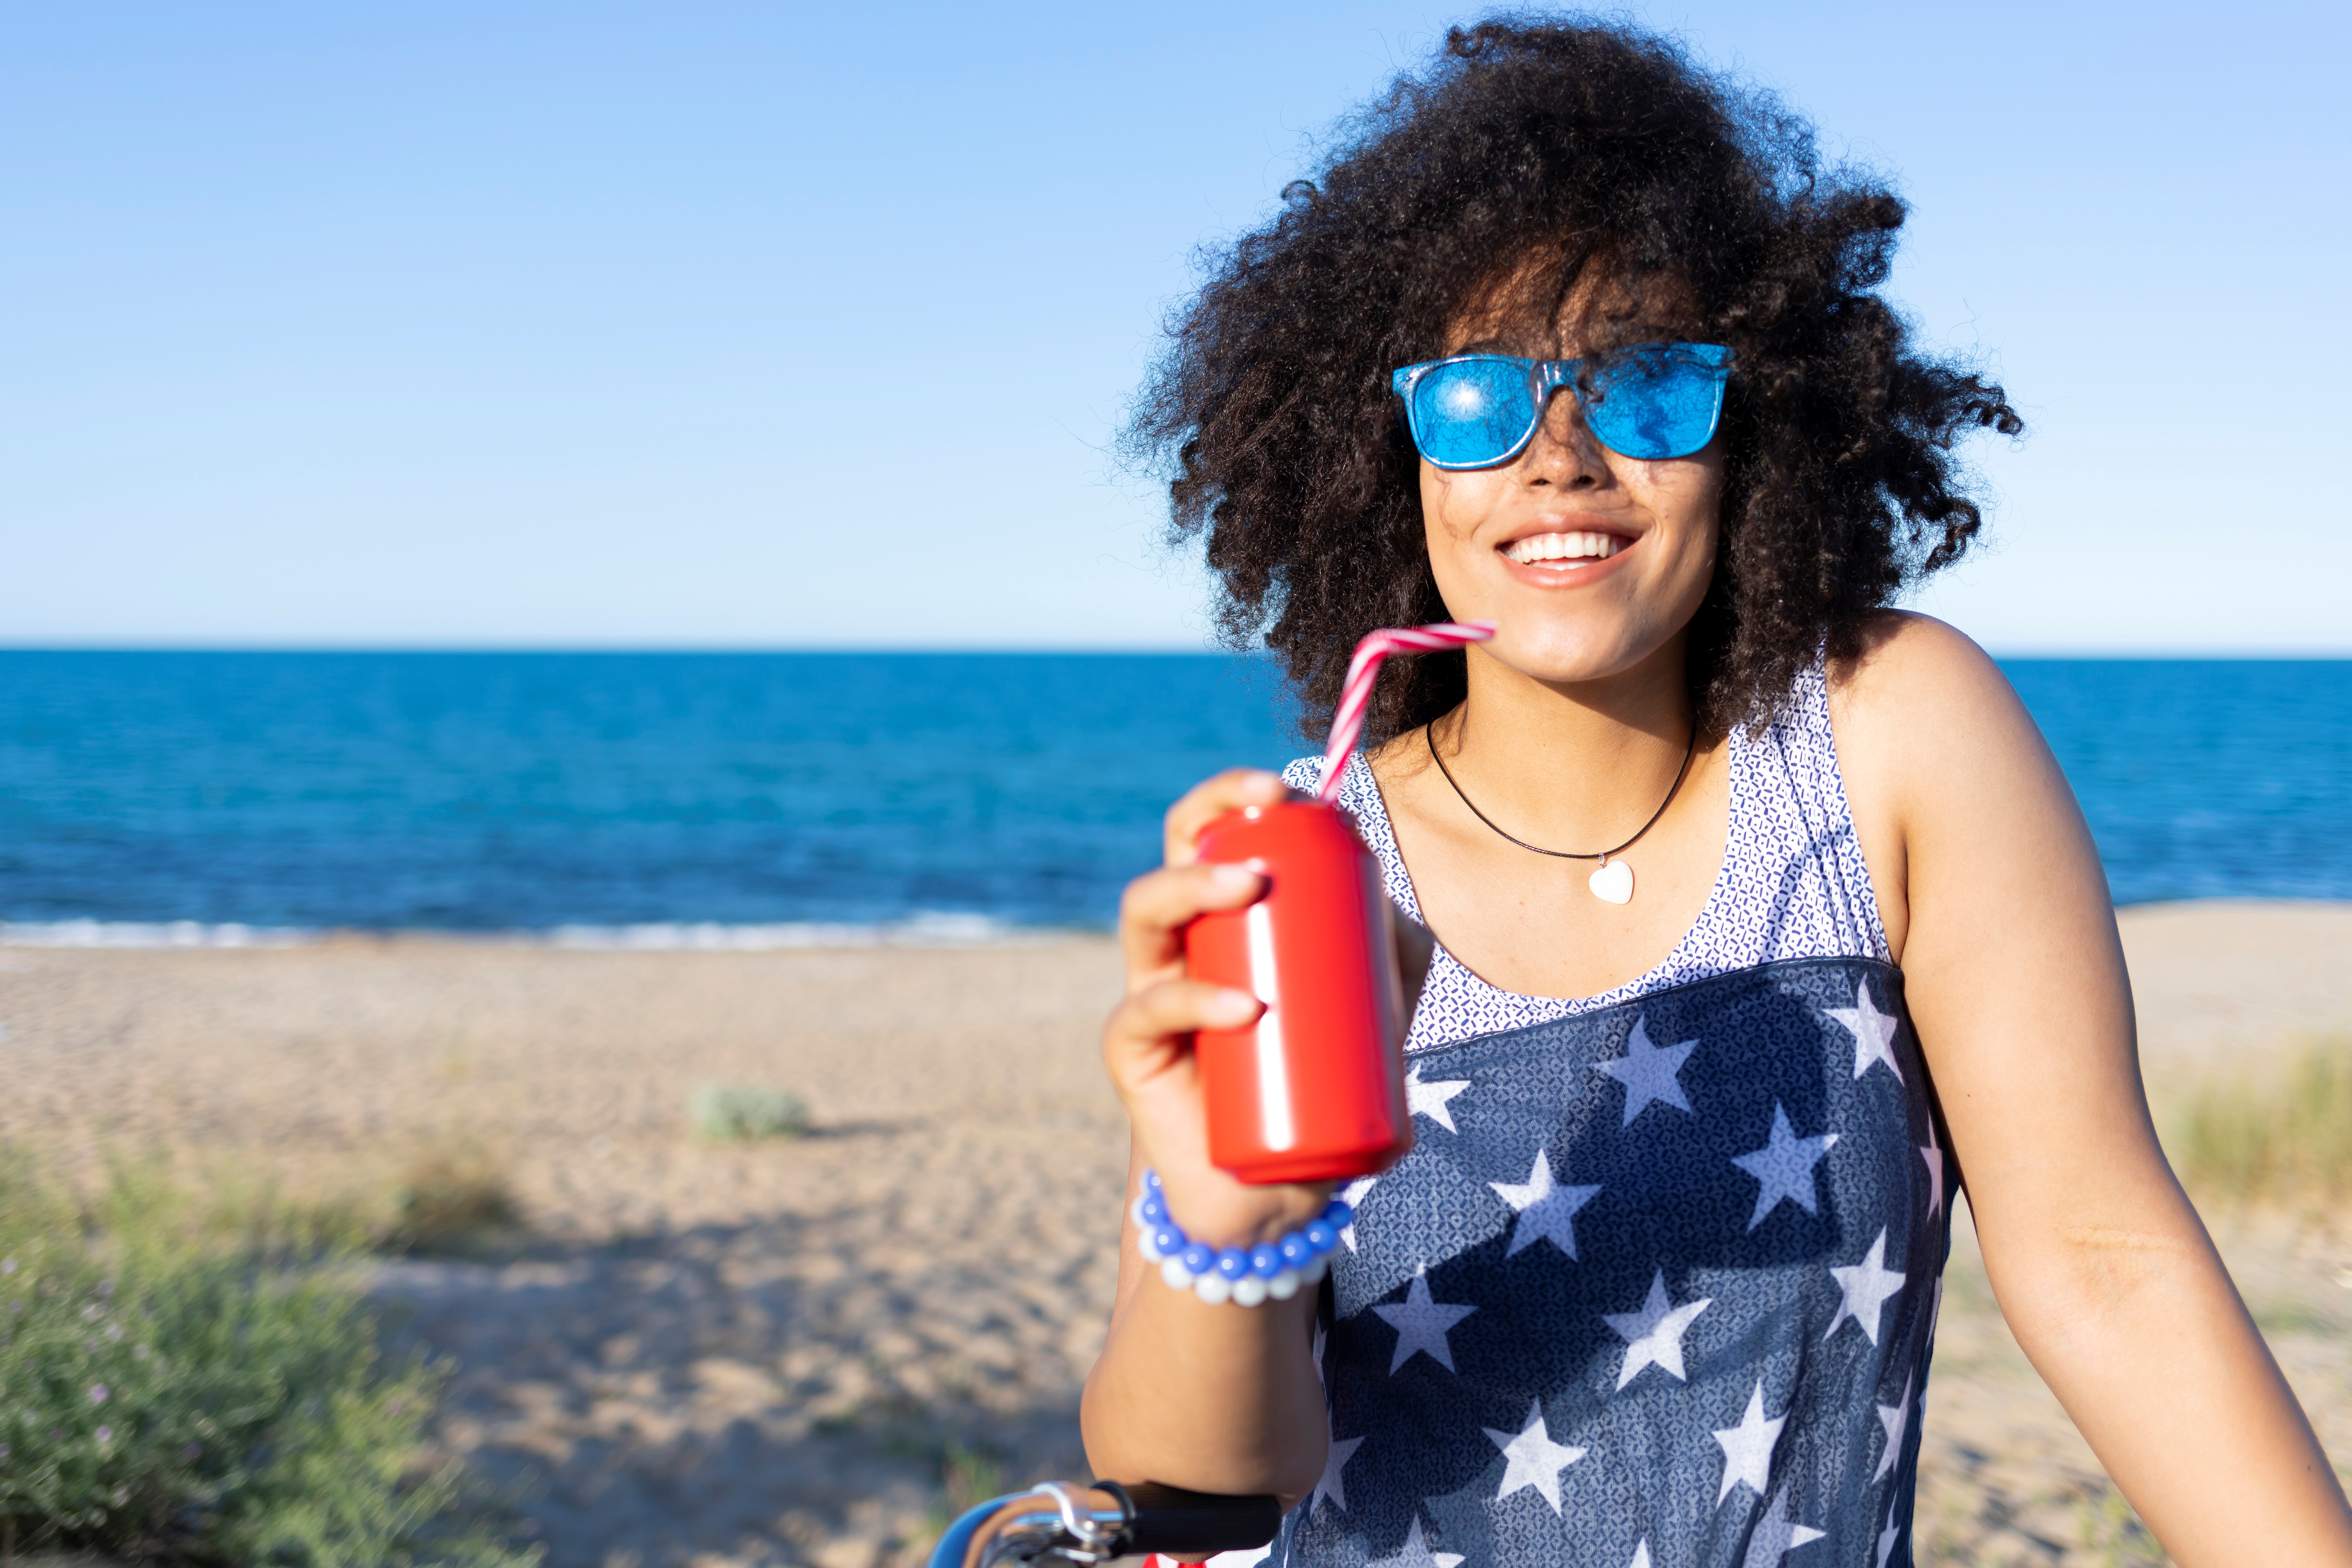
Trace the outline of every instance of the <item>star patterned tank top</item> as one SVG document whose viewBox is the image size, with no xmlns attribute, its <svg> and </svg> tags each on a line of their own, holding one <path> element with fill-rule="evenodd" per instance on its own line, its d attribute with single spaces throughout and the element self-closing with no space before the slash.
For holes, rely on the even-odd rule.
<svg viewBox="0 0 2352 1568">
<path fill-rule="evenodd" d="M 1328 1399 L 1332 1445 L 1321 1480 L 1286 1519 L 1271 1554 L 1288 1568 L 1907 1568 L 1921 1408 L 1949 1227 L 1947 1162 L 1921 1058 L 1856 841 L 1831 736 L 1823 671 L 1802 676 L 1782 717 L 1730 737 L 1730 825 L 1723 867 L 1697 921 L 1663 963 L 1633 982 L 1590 998 L 1548 999 L 1505 993 L 1437 950 L 1406 1042 L 1416 1147 L 1389 1172 L 1348 1189 L 1357 1212 L 1319 1308 L 1316 1352 Z M 1420 912 L 1369 767 L 1351 756 L 1339 795 L 1382 866 L 1390 897 L 1407 918 Z M 1306 758 L 1285 772 L 1293 786 L 1312 789 L 1319 764 Z"/>
</svg>

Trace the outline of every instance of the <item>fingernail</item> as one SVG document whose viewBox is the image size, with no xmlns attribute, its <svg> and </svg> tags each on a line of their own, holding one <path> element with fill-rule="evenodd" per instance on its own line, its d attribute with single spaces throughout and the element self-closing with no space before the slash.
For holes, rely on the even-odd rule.
<svg viewBox="0 0 2352 1568">
<path fill-rule="evenodd" d="M 1257 999 L 1244 992 L 1227 989 L 1220 991 L 1207 1000 L 1202 1008 L 1204 1021 L 1214 1026 L 1237 1026 L 1252 1020 L 1260 1010 Z"/>
<path fill-rule="evenodd" d="M 1246 780 L 1248 793 L 1264 799 L 1278 798 L 1287 791 L 1280 775 L 1270 772 L 1256 772 Z"/>
<path fill-rule="evenodd" d="M 1255 890 L 1259 883 L 1259 873 L 1244 865 L 1220 864 L 1211 874 L 1212 888 L 1220 894 L 1234 895 Z"/>
</svg>

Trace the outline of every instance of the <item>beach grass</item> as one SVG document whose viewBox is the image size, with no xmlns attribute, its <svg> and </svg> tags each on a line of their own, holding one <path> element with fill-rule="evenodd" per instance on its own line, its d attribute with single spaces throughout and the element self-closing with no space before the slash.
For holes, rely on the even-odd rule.
<svg viewBox="0 0 2352 1568">
<path fill-rule="evenodd" d="M 2196 1089 L 2174 1113 L 2167 1142 L 2184 1183 L 2200 1201 L 2282 1206 L 2320 1212 L 2352 1196 L 2352 1037 L 2334 1036 L 2311 1040 L 2278 1072 L 2251 1082 L 2234 1079 L 2210 1080 Z"/>
<path fill-rule="evenodd" d="M 214 1162 L 202 1170 L 202 1200 L 188 1209 L 194 1222 L 217 1241 L 273 1259 L 304 1258 L 322 1253 L 404 1255 L 472 1254 L 519 1234 L 525 1221 L 513 1192 L 508 1163 L 477 1141 L 426 1142 L 378 1166 L 368 1162 L 366 1175 L 324 1192 L 310 1189 L 295 1192 L 238 1163 Z"/>
<path fill-rule="evenodd" d="M 104 1190 L 86 1196 L 45 1181 L 20 1155 L 0 1159 L 0 1558 L 31 1551 L 92 1551 L 139 1562 L 337 1568 L 394 1563 L 452 1568 L 521 1568 L 532 1555 L 511 1548 L 456 1460 L 435 1458 L 427 1437 L 446 1372 L 423 1359 L 388 1359 L 357 1280 L 345 1221 L 284 1205 L 218 1206 L 194 1199 L 152 1166 L 120 1166 Z"/>
<path fill-rule="evenodd" d="M 414 1253 L 467 1250 L 487 1237 L 513 1230 L 522 1223 L 520 1207 L 512 1194 L 504 1163 L 478 1144 L 436 1144 L 417 1152 L 407 1163 L 394 1194 L 390 1224 L 378 1237 L 376 1245 L 383 1249 Z"/>
</svg>

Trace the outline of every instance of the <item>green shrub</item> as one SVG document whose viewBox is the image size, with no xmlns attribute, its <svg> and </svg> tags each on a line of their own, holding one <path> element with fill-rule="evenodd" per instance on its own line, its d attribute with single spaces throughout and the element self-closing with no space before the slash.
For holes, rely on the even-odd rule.
<svg viewBox="0 0 2352 1568">
<path fill-rule="evenodd" d="M 2170 1144 L 2184 1182 L 2201 1197 L 2238 1202 L 2328 1203 L 2352 1197 L 2352 1040 L 2337 1037 L 2315 1041 L 2292 1062 L 2284 1076 L 2257 1086 L 2215 1082 L 2200 1089 L 2179 1116 Z"/>
<path fill-rule="evenodd" d="M 689 1100 L 689 1117 L 697 1136 L 716 1142 L 736 1142 L 803 1135 L 809 1128 L 807 1106 L 790 1091 L 764 1086 L 706 1083 L 694 1089 Z"/>
<path fill-rule="evenodd" d="M 414 1563 L 488 1568 L 530 1563 L 488 1527 L 455 1462 L 428 1463 L 425 1437 L 444 1374 L 420 1360 L 391 1364 L 379 1353 L 376 1324 L 339 1248 L 296 1258 L 228 1232 L 150 1172 L 121 1171 L 101 1200 L 83 1205 L 37 1181 L 20 1160 L 0 1163 L 0 1548 L 88 1547 L 126 1557 L 213 1564 L 339 1568 Z"/>
</svg>

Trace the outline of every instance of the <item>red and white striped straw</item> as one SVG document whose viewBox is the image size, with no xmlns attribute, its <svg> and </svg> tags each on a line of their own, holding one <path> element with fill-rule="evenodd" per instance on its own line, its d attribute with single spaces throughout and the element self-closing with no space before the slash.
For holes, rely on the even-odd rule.
<svg viewBox="0 0 2352 1568">
<path fill-rule="evenodd" d="M 1372 632 L 1359 642 L 1352 656 L 1324 754 L 1318 799 L 1327 804 L 1336 798 L 1346 761 L 1360 737 L 1369 703 L 1381 666 L 1391 655 L 1443 650 L 1492 638 L 1496 628 L 1492 621 L 1462 624 L 1440 623 L 1413 627 L 1385 628 Z"/>
</svg>

